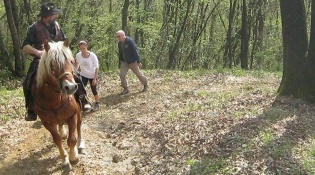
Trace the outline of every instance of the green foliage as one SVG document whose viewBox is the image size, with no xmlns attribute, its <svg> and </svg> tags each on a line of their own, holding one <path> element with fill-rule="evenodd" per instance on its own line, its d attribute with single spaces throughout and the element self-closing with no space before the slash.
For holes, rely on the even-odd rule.
<svg viewBox="0 0 315 175">
<path fill-rule="evenodd" d="M 141 1 L 138 5 L 134 2 L 130 3 L 128 14 L 128 33 L 135 39 L 137 31 L 139 35 L 137 43 L 143 63 L 145 68 L 152 69 L 163 69 L 167 68 L 170 59 L 174 59 L 175 69 L 185 70 L 198 69 L 220 69 L 224 66 L 224 62 L 227 44 L 227 32 L 229 21 L 230 3 L 227 1 L 206 1 L 204 0 L 171 2 L 167 1 L 153 0 L 155 1 Z M 67 35 L 73 42 L 71 46 L 75 55 L 78 50 L 77 45 L 78 40 L 87 40 L 91 45 L 91 49 L 99 57 L 101 65 L 101 71 L 105 71 L 117 69 L 118 63 L 117 52 L 117 41 L 114 35 L 117 30 L 121 29 L 121 11 L 125 1 L 106 1 L 71 0 L 55 2 L 62 10 L 58 20 Z M 277 1 L 266 1 L 261 8 L 264 16 L 264 26 L 262 36 L 262 43 L 259 49 L 254 48 L 255 41 L 252 35 L 249 39 L 249 59 L 253 58 L 252 69 L 258 69 L 272 71 L 278 71 L 282 70 L 282 45 L 281 24 L 279 16 L 280 11 Z M 241 1 L 237 1 L 238 6 L 234 15 L 234 19 L 231 24 L 232 30 L 231 36 L 234 48 L 233 53 L 233 67 L 239 68 L 240 42 L 240 37 L 239 32 L 241 24 Z M 19 8 L 21 12 L 21 40 L 23 40 L 27 30 L 28 25 L 38 19 L 37 15 L 39 10 L 40 1 L 30 1 L 31 14 L 28 17 L 23 14 L 26 9 L 25 1 L 18 0 Z M 257 19 L 259 6 L 247 1 L 249 10 L 253 13 L 248 14 L 249 25 L 254 29 L 255 21 Z M 10 35 L 5 17 L 1 18 L 0 25 L 5 27 L 4 33 L 7 49 L 13 54 Z M 1 1 L 0 10 L 0 14 L 6 13 Z M 170 52 L 174 52 L 172 57 Z"/>
<path fill-rule="evenodd" d="M 10 120 L 10 117 L 6 116 L 4 116 L 0 115 L 0 120 L 5 121 L 6 122 Z"/>
<path fill-rule="evenodd" d="M 303 167 L 306 171 L 307 172 L 315 173 L 314 166 L 315 161 L 314 158 L 315 152 L 314 139 L 314 135 L 310 140 L 304 143 L 300 146 L 295 149 L 294 151 L 298 156 L 300 159 L 301 164 L 302 162 Z"/>
<path fill-rule="evenodd" d="M 275 137 L 273 133 L 265 131 L 261 131 L 259 135 L 260 135 L 261 140 L 263 144 L 267 144 L 275 139 Z"/>
<path fill-rule="evenodd" d="M 223 168 L 226 167 L 226 161 L 224 158 L 220 158 L 216 160 L 209 159 L 205 159 L 200 162 L 196 162 L 190 166 L 192 166 L 192 168 L 190 174 L 191 175 L 202 175 L 215 174 L 219 172 L 224 173 L 226 171 L 222 171 Z"/>
</svg>

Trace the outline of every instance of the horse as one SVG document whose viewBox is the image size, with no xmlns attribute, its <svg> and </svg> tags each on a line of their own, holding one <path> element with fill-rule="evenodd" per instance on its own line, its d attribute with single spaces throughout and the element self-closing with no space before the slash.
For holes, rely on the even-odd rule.
<svg viewBox="0 0 315 175">
<path fill-rule="evenodd" d="M 71 171 L 73 165 L 77 164 L 79 161 L 78 154 L 86 154 L 85 149 L 85 144 L 81 134 L 82 115 L 81 108 L 75 99 L 74 94 L 78 87 L 74 79 L 74 75 L 75 69 L 72 63 L 74 60 L 73 55 L 69 47 L 70 43 L 69 38 L 64 41 L 54 42 L 44 42 L 44 52 L 39 63 L 36 78 L 36 83 L 33 94 L 35 103 L 35 112 L 39 117 L 44 127 L 51 133 L 54 143 L 58 147 L 61 159 L 62 159 L 62 169 L 67 172 Z M 70 150 L 69 155 L 63 146 L 62 139 L 67 139 L 67 144 Z M 67 133 L 64 124 L 68 124 L 68 135 Z"/>
</svg>

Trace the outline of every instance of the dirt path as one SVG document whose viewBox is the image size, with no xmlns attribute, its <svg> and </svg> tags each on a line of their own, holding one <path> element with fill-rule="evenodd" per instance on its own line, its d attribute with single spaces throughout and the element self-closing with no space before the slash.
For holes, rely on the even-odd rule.
<svg viewBox="0 0 315 175">
<path fill-rule="evenodd" d="M 123 96 L 119 95 L 120 90 L 118 76 L 104 75 L 100 83 L 99 89 L 102 97 L 100 110 L 93 113 L 88 113 L 84 115 L 83 134 L 87 148 L 88 155 L 80 155 L 80 161 L 69 174 L 74 175 L 82 174 L 87 175 L 114 175 L 149 174 L 187 174 L 189 167 L 181 158 L 186 152 L 185 148 L 177 148 L 182 150 L 174 150 L 171 144 L 176 143 L 180 145 L 188 142 L 179 134 L 177 142 L 172 142 L 176 135 L 181 133 L 178 129 L 189 130 L 187 123 L 171 126 L 173 115 L 179 116 L 182 114 L 195 116 L 194 112 L 186 114 L 185 110 L 192 104 L 198 104 L 191 107 L 194 111 L 198 109 L 208 110 L 201 107 L 210 103 L 208 94 L 214 94 L 242 87 L 243 79 L 229 78 L 219 74 L 208 76 L 193 77 L 187 78 L 167 71 L 161 72 L 157 71 L 152 73 L 148 72 L 145 74 L 149 77 L 150 85 L 149 91 L 144 93 L 140 92 L 142 87 L 135 77 L 129 74 L 131 94 Z M 11 120 L 0 126 L 0 175 L 31 175 L 35 174 L 52 175 L 61 174 L 59 154 L 48 131 L 44 129 L 39 120 L 35 122 L 27 122 L 21 117 Z M 199 121 L 198 117 L 190 124 L 203 125 L 202 114 Z M 246 79 L 247 83 L 256 84 L 257 79 Z M 266 82 L 266 86 L 272 86 L 279 80 L 270 83 Z M 23 106 L 20 98 L 19 109 Z M 184 154 L 174 154 L 178 151 Z"/>
</svg>

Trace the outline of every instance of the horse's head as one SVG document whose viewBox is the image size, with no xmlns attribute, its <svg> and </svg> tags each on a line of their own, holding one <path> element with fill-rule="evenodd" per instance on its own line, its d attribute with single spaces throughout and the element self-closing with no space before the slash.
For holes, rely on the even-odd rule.
<svg viewBox="0 0 315 175">
<path fill-rule="evenodd" d="M 37 76 L 37 86 L 41 86 L 45 85 L 50 86 L 56 91 L 62 92 L 68 95 L 74 94 L 78 87 L 77 83 L 75 81 L 73 76 L 74 68 L 72 62 L 74 59 L 71 51 L 69 48 L 70 43 L 69 39 L 65 39 L 67 40 L 63 42 L 45 42 L 44 45 L 45 51 L 42 56 L 39 64 Z"/>
</svg>

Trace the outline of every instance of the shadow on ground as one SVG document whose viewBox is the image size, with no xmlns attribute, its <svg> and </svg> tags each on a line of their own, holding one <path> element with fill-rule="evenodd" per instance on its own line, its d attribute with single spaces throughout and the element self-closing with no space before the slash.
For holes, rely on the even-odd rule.
<svg viewBox="0 0 315 175">
<path fill-rule="evenodd" d="M 55 149 L 55 145 L 53 143 L 38 151 L 33 151 L 29 157 L 17 160 L 16 161 L 15 163 L 9 166 L 1 168 L 0 170 L 0 174 L 7 175 L 12 175 L 33 174 L 52 174 L 55 172 L 60 171 L 62 170 L 58 168 L 52 169 L 46 169 L 49 167 L 53 167 L 50 165 L 60 164 L 60 160 L 58 156 L 53 158 L 46 159 L 42 159 L 42 155 L 44 155 L 50 152 L 54 149 Z"/>
<path fill-rule="evenodd" d="M 300 163 L 292 154 L 294 148 L 300 141 L 304 141 L 313 136 L 315 132 L 315 128 L 313 124 L 315 120 L 313 116 L 314 110 L 311 106 L 300 103 L 295 100 L 277 98 L 270 108 L 264 110 L 264 113 L 254 118 L 245 119 L 240 123 L 232 127 L 229 132 L 222 135 L 217 138 L 216 146 L 209 149 L 210 155 L 204 156 L 201 161 L 192 165 L 190 174 L 215 174 L 219 173 L 228 174 L 258 174 L 262 173 L 267 174 L 307 174 Z M 269 138 L 263 138 L 265 133 L 271 132 L 275 134 Z M 230 169 L 225 167 L 229 165 Z"/>
</svg>

